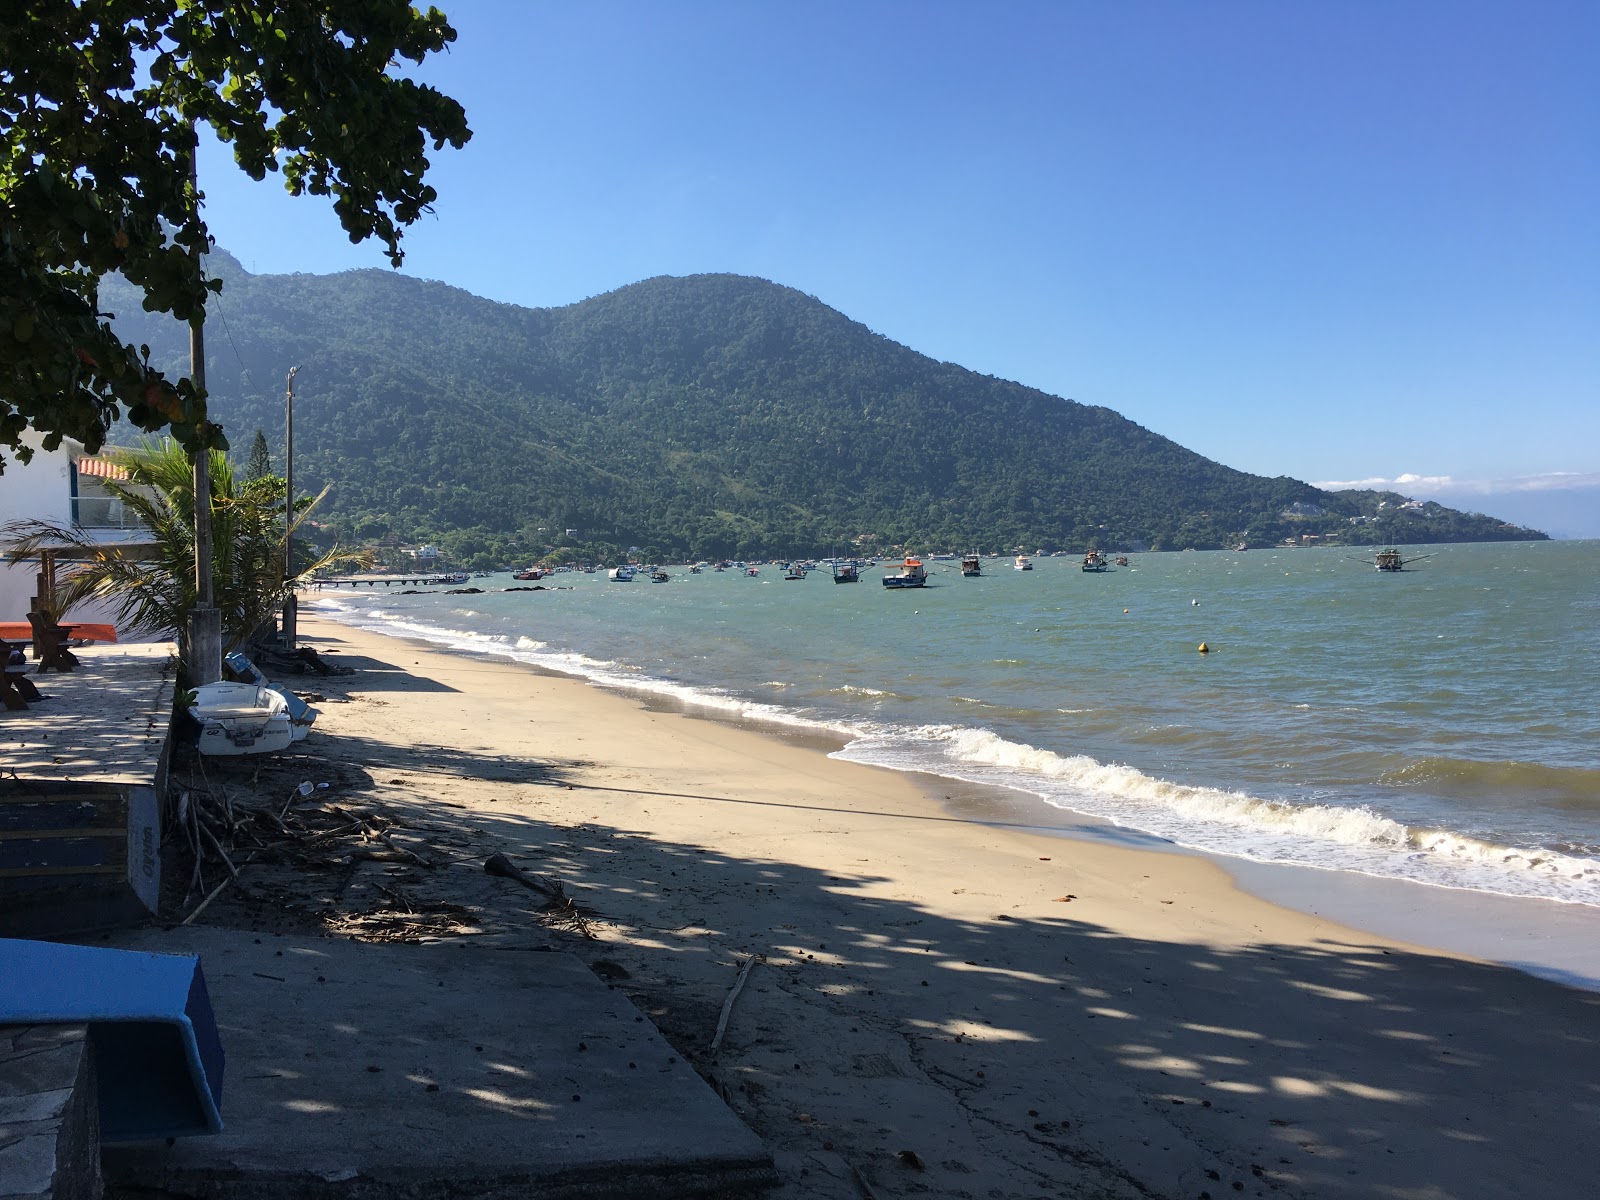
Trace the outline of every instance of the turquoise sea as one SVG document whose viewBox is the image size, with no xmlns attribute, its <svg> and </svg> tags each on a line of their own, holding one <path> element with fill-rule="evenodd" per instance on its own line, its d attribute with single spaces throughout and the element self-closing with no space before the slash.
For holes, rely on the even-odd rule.
<svg viewBox="0 0 1600 1200">
<path fill-rule="evenodd" d="M 842 758 L 1005 788 L 1045 826 L 1079 815 L 1127 840 L 1177 844 L 1235 863 L 1289 864 L 1341 876 L 1341 886 L 1379 877 L 1461 893 L 1516 898 L 1521 925 L 1537 929 L 1543 915 L 1600 931 L 1600 541 L 1406 547 L 1407 556 L 1430 555 L 1396 574 L 1374 571 L 1368 551 L 1337 548 L 1143 554 L 1102 574 L 1081 572 L 1077 559 L 1036 557 L 1034 571 L 1015 571 L 1010 557 L 984 558 L 981 578 L 963 578 L 957 562 L 933 561 L 926 589 L 886 590 L 870 569 L 856 585 L 834 585 L 825 567 L 796 583 L 770 565 L 755 576 L 669 566 L 670 583 L 611 582 L 604 573 L 552 575 L 541 592 L 508 592 L 509 575 L 472 579 L 483 594 L 323 591 L 313 597 L 319 610 L 367 628 L 505 656 L 729 718 L 832 732 L 843 741 Z"/>
</svg>

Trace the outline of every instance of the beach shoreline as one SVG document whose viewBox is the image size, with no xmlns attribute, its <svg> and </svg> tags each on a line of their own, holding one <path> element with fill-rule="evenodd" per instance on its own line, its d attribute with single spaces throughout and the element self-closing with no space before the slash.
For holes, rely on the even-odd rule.
<svg viewBox="0 0 1600 1200">
<path fill-rule="evenodd" d="M 1557 900 L 1454 887 L 1362 871 L 1347 866 L 1319 867 L 1303 862 L 1275 862 L 1193 846 L 1052 803 L 1027 787 L 874 763 L 912 780 L 930 800 L 962 819 L 992 822 L 1049 837 L 1079 839 L 1201 858 L 1225 871 L 1236 886 L 1269 903 L 1413 946 L 1501 963 L 1554 982 L 1600 992 L 1600 907 Z M 751 716 L 695 696 L 660 690 L 643 680 L 638 687 L 538 663 L 494 647 L 458 644 L 459 633 L 388 632 L 346 620 L 336 600 L 324 613 L 334 621 L 422 645 L 439 652 L 475 657 L 485 654 L 527 670 L 577 682 L 627 698 L 650 711 L 723 724 L 780 739 L 849 761 L 852 735 L 814 724 L 784 721 L 767 705 Z"/>
<path fill-rule="evenodd" d="M 497 946 L 557 936 L 506 910 L 504 888 L 482 874 L 480 853 L 489 847 L 562 882 L 594 918 L 595 942 L 563 935 L 561 947 L 600 963 L 774 1151 L 787 1196 L 861 1196 L 861 1178 L 880 1194 L 1182 1196 L 1242 1194 L 1465 1197 L 1519 1195 L 1536 1179 L 1546 1195 L 1583 1195 L 1600 1160 L 1587 1138 L 1600 1062 L 1592 1030 L 1600 999 L 1505 968 L 1370 935 L 1258 899 L 1206 857 L 1057 836 L 992 818 L 1007 814 L 991 795 L 829 757 L 816 738 L 685 716 L 560 674 L 339 624 L 307 606 L 301 636 L 357 672 L 315 683 L 329 698 L 304 760 L 344 761 L 350 791 L 447 817 L 464 851 L 406 888 L 446 891 L 472 911 L 477 943 Z M 741 964 L 757 955 L 715 1056 L 708 1049 Z"/>
</svg>

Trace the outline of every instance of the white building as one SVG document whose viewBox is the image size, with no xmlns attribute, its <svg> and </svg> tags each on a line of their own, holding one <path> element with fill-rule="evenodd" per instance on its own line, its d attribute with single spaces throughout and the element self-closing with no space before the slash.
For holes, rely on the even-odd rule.
<svg viewBox="0 0 1600 1200">
<path fill-rule="evenodd" d="M 18 520 L 36 520 L 73 528 L 90 536 L 99 545 L 137 546 L 149 544 L 149 534 L 104 486 L 104 478 L 118 478 L 121 470 L 108 461 L 87 455 L 80 444 L 66 439 L 55 451 L 42 450 L 42 438 L 31 430 L 24 433 L 23 441 L 35 450 L 31 462 L 23 464 L 7 451 L 4 472 L 0 476 L 0 526 Z M 0 560 L 0 622 L 26 621 L 42 563 L 36 558 L 13 564 L 8 557 Z M 84 621 L 114 623 L 114 617 L 103 608 L 87 604 L 73 610 L 69 617 Z"/>
</svg>

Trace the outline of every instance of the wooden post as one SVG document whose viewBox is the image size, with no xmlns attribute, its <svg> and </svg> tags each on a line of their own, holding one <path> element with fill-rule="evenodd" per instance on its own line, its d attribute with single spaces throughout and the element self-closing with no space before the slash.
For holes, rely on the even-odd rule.
<svg viewBox="0 0 1600 1200">
<path fill-rule="evenodd" d="M 294 380 L 299 368 L 294 366 L 288 372 L 286 394 L 285 493 L 285 520 L 283 577 L 286 582 L 293 579 L 292 538 L 294 522 L 293 458 L 293 416 Z M 295 650 L 297 634 L 297 597 L 291 585 L 285 598 L 282 613 L 282 639 L 287 650 Z"/>
</svg>

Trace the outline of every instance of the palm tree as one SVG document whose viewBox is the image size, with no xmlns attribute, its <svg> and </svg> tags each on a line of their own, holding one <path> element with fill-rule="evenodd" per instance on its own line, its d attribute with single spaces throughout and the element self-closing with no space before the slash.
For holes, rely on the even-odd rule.
<svg viewBox="0 0 1600 1200">
<path fill-rule="evenodd" d="M 56 593 L 45 599 L 57 621 L 73 606 L 93 597 L 114 609 L 118 625 L 131 632 L 175 637 L 187 661 L 187 615 L 196 603 L 193 469 L 187 454 L 171 439 L 146 440 L 137 448 L 106 453 L 127 471 L 126 480 L 105 480 L 105 486 L 148 530 L 149 542 L 137 547 L 102 545 L 79 529 L 38 521 L 14 521 L 0 527 L 0 537 L 13 561 L 54 551 L 58 561 Z M 303 538 L 294 539 L 295 561 L 287 572 L 284 563 L 283 481 L 278 478 L 240 479 L 222 451 L 211 451 L 213 602 L 221 614 L 224 654 L 246 643 L 268 625 L 298 583 L 336 563 L 363 561 L 363 553 L 338 550 L 314 554 Z M 292 524 L 296 529 L 328 492 L 326 487 L 317 497 L 297 500 Z"/>
</svg>

